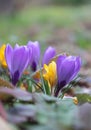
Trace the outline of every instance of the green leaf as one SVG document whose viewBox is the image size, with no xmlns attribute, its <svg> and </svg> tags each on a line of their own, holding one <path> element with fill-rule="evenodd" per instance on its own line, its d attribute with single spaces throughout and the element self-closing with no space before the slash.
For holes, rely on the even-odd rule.
<svg viewBox="0 0 91 130">
<path fill-rule="evenodd" d="M 51 95 L 50 88 L 50 87 L 47 81 L 45 80 L 44 79 L 44 84 L 45 90 L 47 95 Z"/>
<path fill-rule="evenodd" d="M 83 104 L 87 102 L 91 103 L 91 95 L 89 94 L 83 93 L 85 94 L 76 94 L 77 100 L 78 98 L 78 103 L 81 104 Z"/>
<path fill-rule="evenodd" d="M 33 83 L 35 88 L 37 87 L 43 92 L 44 92 L 43 88 L 34 80 L 31 78 L 27 78 L 27 81 L 31 80 L 33 86 Z"/>
<path fill-rule="evenodd" d="M 32 83 L 29 79 L 27 82 L 28 86 L 28 92 L 32 92 Z"/>
</svg>

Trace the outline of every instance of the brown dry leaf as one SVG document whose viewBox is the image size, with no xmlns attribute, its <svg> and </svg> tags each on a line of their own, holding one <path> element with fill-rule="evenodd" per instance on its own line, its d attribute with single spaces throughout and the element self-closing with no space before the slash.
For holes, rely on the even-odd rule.
<svg viewBox="0 0 91 130">
<path fill-rule="evenodd" d="M 4 93 L 0 93 L 0 100 L 3 101 L 8 101 L 10 99 L 11 95 L 8 95 Z"/>
<path fill-rule="evenodd" d="M 12 84 L 5 80 L 1 78 L 0 79 L 0 88 L 4 87 L 11 88 L 13 89 L 14 87 Z M 10 96 L 3 93 L 0 93 L 0 100 L 5 101 L 7 101 L 10 97 Z"/>
<path fill-rule="evenodd" d="M 11 126 L 4 120 L 0 117 L 0 130 L 13 130 L 13 128 L 11 128 Z"/>
<path fill-rule="evenodd" d="M 1 78 L 0 79 L 0 87 L 5 86 L 3 87 L 14 88 L 14 86 L 12 84 L 5 80 Z"/>
<path fill-rule="evenodd" d="M 44 69 L 42 67 L 41 70 L 36 71 L 32 76 L 33 79 L 35 79 L 39 80 L 41 76 L 40 77 L 40 73 L 44 73 Z"/>
</svg>

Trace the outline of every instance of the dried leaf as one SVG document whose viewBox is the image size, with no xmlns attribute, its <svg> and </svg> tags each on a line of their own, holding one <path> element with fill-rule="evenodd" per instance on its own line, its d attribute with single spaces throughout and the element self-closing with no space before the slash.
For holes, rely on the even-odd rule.
<svg viewBox="0 0 91 130">
<path fill-rule="evenodd" d="M 4 87 L 5 88 L 9 88 L 13 89 L 14 87 L 11 83 L 1 78 L 0 79 L 0 88 Z M 5 101 L 6 101 L 11 97 L 9 95 L 3 94 L 1 92 L 0 96 L 0 100 Z"/>
<path fill-rule="evenodd" d="M 14 86 L 9 82 L 1 78 L 0 79 L 0 87 L 5 86 L 3 87 L 14 88 Z"/>
<path fill-rule="evenodd" d="M 41 76 L 40 77 L 40 73 L 42 73 L 44 72 L 44 69 L 42 67 L 41 70 L 37 70 L 32 76 L 33 79 L 35 79 L 39 80 Z M 41 71 L 42 72 L 40 72 L 40 71 Z"/>
<path fill-rule="evenodd" d="M 22 90 L 18 88 L 11 89 L 11 88 L 4 88 L 4 87 L 0 88 L 0 98 L 2 101 L 4 98 L 7 99 L 7 97 L 13 97 L 23 101 L 32 101 L 32 95 L 26 91 Z M 3 94 L 5 95 L 3 96 Z M 3 98 L 2 98 L 3 97 Z M 6 98 L 5 97 L 6 97 Z"/>
</svg>

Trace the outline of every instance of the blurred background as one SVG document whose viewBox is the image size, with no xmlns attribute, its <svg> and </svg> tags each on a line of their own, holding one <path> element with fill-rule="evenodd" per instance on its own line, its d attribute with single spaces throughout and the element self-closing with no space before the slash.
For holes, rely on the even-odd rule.
<svg viewBox="0 0 91 130">
<path fill-rule="evenodd" d="M 5 43 L 16 44 L 14 43 L 25 44 L 30 40 L 36 41 L 39 41 L 42 46 L 42 51 L 46 46 L 51 45 L 55 47 L 56 47 L 58 53 L 61 52 L 65 51 L 82 55 L 83 56 L 88 57 L 91 50 L 91 0 L 17 0 L 0 0 L 0 44 Z"/>
</svg>

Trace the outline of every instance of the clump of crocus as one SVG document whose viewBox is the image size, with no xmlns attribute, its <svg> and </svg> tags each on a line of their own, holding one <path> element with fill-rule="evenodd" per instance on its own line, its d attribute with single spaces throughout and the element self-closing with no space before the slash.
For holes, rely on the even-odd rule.
<svg viewBox="0 0 91 130">
<path fill-rule="evenodd" d="M 36 71 L 40 61 L 40 48 L 39 43 L 40 42 L 36 41 L 35 42 L 29 41 L 27 45 L 28 48 L 32 49 L 32 62 L 30 64 L 32 71 Z M 44 64 L 48 64 L 52 58 L 56 55 L 56 52 L 54 48 L 50 46 L 45 50 L 43 57 L 42 58 L 42 67 Z"/>
<path fill-rule="evenodd" d="M 5 57 L 5 51 L 6 45 L 4 43 L 0 48 L 0 63 L 3 68 L 6 68 L 7 66 L 6 60 Z"/>
<path fill-rule="evenodd" d="M 58 81 L 57 82 L 57 86 L 55 90 L 55 96 L 58 96 L 59 93 L 62 88 L 69 83 L 75 78 L 79 71 L 81 66 L 81 58 L 80 57 L 72 56 L 61 55 L 61 57 L 60 55 L 57 61 L 57 77 Z"/>
<path fill-rule="evenodd" d="M 44 79 L 45 80 L 47 81 L 51 89 L 51 90 L 55 90 L 53 91 L 55 92 L 52 91 L 52 93 L 53 93 L 55 94 L 53 95 L 57 97 L 59 94 L 60 90 L 68 84 L 73 80 L 74 80 L 78 73 L 80 69 L 81 65 L 81 59 L 80 57 L 72 56 L 63 55 L 59 55 L 60 56 L 56 57 L 55 63 L 54 61 L 51 61 L 48 65 L 46 64 L 43 65 L 43 69 L 41 71 L 42 74 Z M 39 80 L 41 78 L 40 73 L 40 71 L 37 71 L 33 76 L 33 78 Z"/>
<path fill-rule="evenodd" d="M 22 75 L 22 74 L 27 67 L 29 63 L 29 60 L 31 56 L 31 53 L 29 49 L 25 46 L 19 46 L 17 43 L 13 49 L 12 46 L 9 44 L 7 44 L 5 51 L 5 56 L 8 67 L 10 72 L 12 83 L 13 85 L 17 85 L 16 84 Z"/>
</svg>

